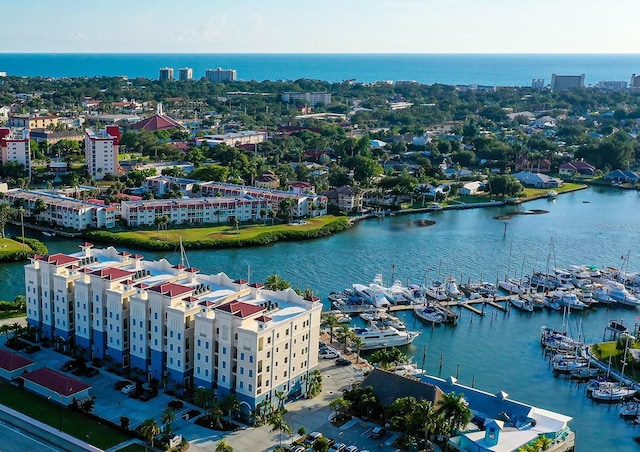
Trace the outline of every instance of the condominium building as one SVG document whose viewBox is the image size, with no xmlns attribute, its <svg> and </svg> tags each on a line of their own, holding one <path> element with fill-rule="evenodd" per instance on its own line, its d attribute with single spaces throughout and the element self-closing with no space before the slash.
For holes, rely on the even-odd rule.
<svg viewBox="0 0 640 452">
<path fill-rule="evenodd" d="M 159 80 L 162 81 L 173 81 L 174 79 L 174 69 L 169 67 L 163 67 L 165 68 L 160 68 L 159 73 Z"/>
<path fill-rule="evenodd" d="M 205 144 L 211 147 L 216 146 L 219 144 L 225 144 L 231 146 L 237 146 L 241 145 L 262 143 L 267 141 L 267 132 L 263 131 L 252 131 L 244 131 L 228 133 L 224 134 L 206 135 L 196 140 L 196 145 L 201 145 Z"/>
<path fill-rule="evenodd" d="M 557 75 L 554 73 L 551 80 L 551 90 L 566 90 L 580 88 L 584 88 L 585 74 L 577 75 Z"/>
<path fill-rule="evenodd" d="M 54 115 L 45 114 L 41 115 L 10 115 L 8 125 L 11 127 L 31 129 L 38 128 L 49 128 L 57 125 L 59 121 L 59 117 Z"/>
<path fill-rule="evenodd" d="M 191 68 L 180 68 L 178 72 L 178 79 L 181 81 L 192 80 L 193 78 L 193 69 Z"/>
<path fill-rule="evenodd" d="M 635 90 L 640 89 L 640 75 L 632 74 L 629 86 L 631 88 L 629 89 Z"/>
<path fill-rule="evenodd" d="M 117 125 L 111 125 L 102 130 L 85 129 L 85 152 L 86 162 L 89 174 L 96 180 L 102 180 L 105 174 L 112 174 L 117 175 L 119 168 L 118 161 L 119 151 L 120 131 Z"/>
<path fill-rule="evenodd" d="M 0 141 L 1 157 L 3 165 L 9 162 L 16 162 L 24 165 L 25 170 L 29 173 L 31 167 L 30 140 L 29 129 L 26 128 L 20 129 L 6 127 L 2 127 L 0 130 Z"/>
<path fill-rule="evenodd" d="M 316 299 L 306 300 L 290 289 L 275 292 L 241 279 L 234 280 L 223 273 L 205 275 L 195 268 L 188 268 L 181 264 L 173 265 L 164 259 L 148 262 L 140 255 L 110 248 L 98 249 L 85 241 L 78 253 L 33 257 L 25 267 L 25 280 L 28 324 L 62 347 L 81 346 L 87 358 L 98 358 L 120 368 L 138 368 L 149 379 L 164 379 L 169 383 L 183 385 L 187 388 L 199 386 L 215 389 L 219 397 L 234 392 L 246 411 L 253 409 L 261 401 L 273 397 L 276 389 L 294 397 L 305 392 L 309 372 L 317 366 L 321 303 Z"/>
<path fill-rule="evenodd" d="M 218 82 L 237 81 L 237 71 L 232 69 L 224 69 L 220 68 L 214 69 L 207 69 L 205 73 L 205 77 L 208 81 L 213 82 Z"/>
<path fill-rule="evenodd" d="M 110 228 L 115 227 L 116 209 L 113 207 L 44 192 L 15 189 L 4 192 L 5 201 L 12 203 L 19 200 L 23 201 L 26 218 L 30 217 L 54 226 L 69 228 L 80 231 L 89 228 Z M 43 200 L 47 207 L 44 211 L 36 212 L 36 204 L 38 200 Z"/>
<path fill-rule="evenodd" d="M 228 197 L 218 197 L 214 198 L 165 199 L 129 202 L 125 201 L 121 203 L 121 215 L 128 225 L 133 227 L 154 225 L 155 219 L 160 216 L 167 215 L 171 224 L 193 224 L 216 223 L 226 223 L 232 218 L 236 218 L 240 221 L 256 221 L 261 219 L 264 212 L 270 210 L 270 205 L 266 200 L 247 197 L 232 198 Z"/>
<path fill-rule="evenodd" d="M 304 93 L 298 92 L 284 92 L 281 97 L 282 101 L 287 103 L 296 100 L 304 100 L 312 106 L 319 104 L 327 105 L 331 104 L 331 93 L 321 92 L 308 92 Z"/>
<path fill-rule="evenodd" d="M 206 198 L 224 197 L 266 200 L 270 209 L 278 211 L 283 200 L 287 199 L 291 200 L 291 213 L 293 217 L 321 216 L 327 214 L 327 196 L 310 193 L 300 193 L 226 183 L 218 182 L 204 182 L 195 180 L 165 176 L 153 176 L 146 179 L 142 187 L 157 196 L 161 196 L 169 190 L 179 190 L 186 196 L 193 195 L 193 184 L 198 184 L 201 190 L 198 194 Z"/>
</svg>

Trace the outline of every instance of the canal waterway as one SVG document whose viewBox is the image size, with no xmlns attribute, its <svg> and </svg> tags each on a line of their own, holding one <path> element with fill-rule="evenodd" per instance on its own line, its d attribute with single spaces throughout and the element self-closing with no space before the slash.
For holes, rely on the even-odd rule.
<svg viewBox="0 0 640 452">
<path fill-rule="evenodd" d="M 416 284 L 439 277 L 454 276 L 460 281 L 483 279 L 494 282 L 507 274 L 518 275 L 537 269 L 582 264 L 620 267 L 628 259 L 629 271 L 640 270 L 640 251 L 637 246 L 640 235 L 640 193 L 595 187 L 559 196 L 554 202 L 544 199 L 520 205 L 397 216 L 365 221 L 342 233 L 315 241 L 282 243 L 260 248 L 217 250 L 191 250 L 187 253 L 190 264 L 205 273 L 224 271 L 231 277 L 261 281 L 276 272 L 296 287 L 310 287 L 325 300 L 330 291 L 343 289 L 355 282 L 367 284 L 380 272 L 388 285 L 395 279 Z M 618 417 L 618 405 L 597 405 L 586 397 L 584 386 L 553 375 L 539 345 L 540 326 L 545 325 L 560 328 L 563 322 L 561 313 L 546 312 L 530 314 L 513 311 L 507 314 L 487 306 L 485 318 L 463 310 L 457 326 L 429 327 L 414 318 L 410 310 L 400 314 L 410 328 L 424 331 L 407 350 L 421 366 L 426 349 L 426 372 L 444 377 L 458 374 L 460 383 L 477 387 L 492 393 L 504 390 L 514 399 L 572 416 L 571 426 L 577 433 L 576 451 L 606 450 L 629 451 L 640 449 L 631 436 L 640 435 L 640 428 Z M 602 307 L 571 315 L 567 324 L 574 335 L 583 334 L 587 341 L 601 340 L 606 323 L 612 319 L 622 320 L 631 327 L 640 311 L 622 308 L 608 309 Z M 1 298 L 10 299 L 24 292 L 23 264 L 0 265 Z M 38 236 L 46 242 L 51 252 L 78 252 L 78 241 Z M 148 261 L 164 257 L 175 263 L 179 262 L 179 251 L 160 253 L 125 248 L 143 254 Z M 513 216 L 506 222 L 495 217 L 531 210 L 543 210 L 549 213 Z M 435 220 L 435 225 L 421 228 L 419 220 Z"/>
</svg>

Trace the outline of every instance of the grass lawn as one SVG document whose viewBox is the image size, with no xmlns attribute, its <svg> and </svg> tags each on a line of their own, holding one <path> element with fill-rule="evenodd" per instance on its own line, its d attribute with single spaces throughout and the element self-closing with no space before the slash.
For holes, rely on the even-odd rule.
<svg viewBox="0 0 640 452">
<path fill-rule="evenodd" d="M 23 250 L 23 244 L 12 239 L 8 238 L 0 238 L 0 255 L 19 252 Z M 27 250 L 31 250 L 28 244 L 25 243 L 24 246 Z"/>
<path fill-rule="evenodd" d="M 600 361 L 606 364 L 609 362 L 609 358 L 611 357 L 611 368 L 621 372 L 622 368 L 622 362 L 624 350 L 620 350 L 615 347 L 617 343 L 614 341 L 612 342 L 606 342 L 595 344 L 591 350 Z M 625 368 L 625 375 L 636 381 L 640 381 L 640 369 L 639 367 L 627 364 Z M 640 349 L 640 345 L 631 339 L 629 343 L 629 349 Z"/>
<path fill-rule="evenodd" d="M 550 190 L 545 188 L 540 189 L 534 188 L 525 188 L 525 198 L 527 198 L 546 195 Z M 552 189 L 560 194 L 561 193 L 574 190 L 576 189 L 585 187 L 585 184 L 569 183 L 564 183 L 562 187 Z"/>
<path fill-rule="evenodd" d="M 88 441 L 93 445 L 103 449 L 107 449 L 129 439 L 129 436 L 114 430 L 76 412 L 54 404 L 42 398 L 27 392 L 8 383 L 0 383 L 0 403 L 51 426 L 59 429 L 60 421 L 60 412 L 62 416 L 62 430 L 67 433 L 83 441 L 87 441 L 87 435 L 89 435 Z"/>
<path fill-rule="evenodd" d="M 305 220 L 306 224 L 295 225 L 287 224 L 276 224 L 272 227 L 269 219 L 265 224 L 240 224 L 238 231 L 232 225 L 224 224 L 214 226 L 194 227 L 170 226 L 166 231 L 155 228 L 148 228 L 132 231 L 118 232 L 113 234 L 126 238 L 132 238 L 159 242 L 178 243 L 181 237 L 184 242 L 218 239 L 226 241 L 247 240 L 266 232 L 304 230 L 311 230 L 320 229 L 326 225 L 337 220 L 347 221 L 345 217 L 337 217 L 329 215 Z"/>
<path fill-rule="evenodd" d="M 0 319 L 11 319 L 13 318 L 18 319 L 27 317 L 25 312 L 11 311 L 6 311 L 4 312 L 0 312 Z"/>
</svg>

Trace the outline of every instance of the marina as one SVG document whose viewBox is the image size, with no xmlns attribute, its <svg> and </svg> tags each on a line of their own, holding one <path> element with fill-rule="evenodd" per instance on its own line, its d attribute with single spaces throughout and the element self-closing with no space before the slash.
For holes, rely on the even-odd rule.
<svg viewBox="0 0 640 452">
<path fill-rule="evenodd" d="M 252 249 L 196 250 L 188 252 L 191 264 L 210 273 L 225 268 L 236 278 L 246 277 L 250 266 L 251 281 L 264 281 L 269 274 L 277 273 L 297 288 L 311 287 L 325 302 L 325 309 L 330 309 L 329 293 L 382 274 L 386 282 L 403 281 L 402 285 L 423 284 L 426 268 L 442 266 L 442 276 L 455 275 L 460 283 L 470 280 L 496 281 L 514 273 L 532 273 L 532 269 L 546 269 L 550 238 L 554 240 L 557 268 L 586 264 L 604 270 L 608 266 L 623 267 L 621 256 L 630 254 L 627 271 L 640 270 L 640 255 L 636 255 L 640 218 L 637 193 L 604 188 L 591 188 L 584 191 L 561 195 L 554 201 L 540 200 L 525 204 L 527 209 L 541 208 L 550 211 L 545 215 L 522 215 L 512 218 L 504 236 L 504 223 L 492 217 L 509 214 L 523 206 L 505 206 L 390 217 L 362 222 L 348 231 L 326 238 L 305 242 L 292 242 Z M 411 305 L 391 306 L 391 312 L 404 322 L 409 331 L 421 331 L 420 335 L 402 350 L 413 357 L 415 365 L 430 374 L 447 378 L 455 375 L 460 382 L 492 393 L 507 392 L 516 400 L 573 416 L 571 427 L 577 434 L 576 451 L 603 450 L 634 451 L 638 448 L 631 438 L 640 434 L 640 427 L 621 420 L 617 404 L 598 404 L 585 395 L 585 384 L 570 383 L 569 374 L 557 376 L 552 373 L 539 345 L 540 327 L 546 325 L 553 329 L 562 329 L 562 310 L 545 309 L 530 313 L 508 308 L 508 295 L 470 299 L 461 302 L 486 313 L 482 316 L 454 302 L 447 302 L 447 307 L 459 315 L 455 327 L 443 325 L 433 327 L 415 316 Z M 624 319 L 624 324 L 632 328 L 638 308 L 600 302 L 597 306 L 572 313 L 565 326 L 588 343 L 602 340 L 604 329 L 611 319 Z M 6 263 L 0 269 L 0 276 L 7 300 L 24 293 L 24 272 L 22 263 Z M 55 238 L 45 239 L 50 253 L 77 251 L 78 239 Z M 179 250 L 164 253 L 128 249 L 144 254 L 146 259 L 166 258 L 179 263 Z M 437 223 L 428 228 L 414 226 L 418 219 L 435 219 Z M 436 279 L 435 270 L 430 270 L 431 279 Z"/>
</svg>

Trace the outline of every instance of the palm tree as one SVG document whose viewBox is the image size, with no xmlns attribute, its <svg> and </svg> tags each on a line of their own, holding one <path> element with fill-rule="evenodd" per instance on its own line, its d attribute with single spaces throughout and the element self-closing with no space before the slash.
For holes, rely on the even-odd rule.
<svg viewBox="0 0 640 452">
<path fill-rule="evenodd" d="M 334 314 L 325 314 L 324 317 L 323 321 L 324 325 L 330 329 L 330 341 L 333 342 L 334 340 L 334 329 L 340 325 L 337 318 Z"/>
<path fill-rule="evenodd" d="M 176 418 L 176 413 L 172 410 L 168 408 L 165 408 L 162 412 L 161 421 L 165 428 L 164 434 L 170 434 L 171 432 L 172 423 L 175 422 Z"/>
<path fill-rule="evenodd" d="M 277 406 L 277 410 L 281 412 L 284 410 L 284 402 L 286 398 L 287 394 L 285 390 L 275 390 L 273 395 L 277 398 L 278 402 Z"/>
<path fill-rule="evenodd" d="M 307 389 L 306 398 L 312 398 L 316 396 L 321 393 L 322 389 L 322 375 L 318 369 L 316 369 L 310 373 L 308 377 L 307 385 Z"/>
<path fill-rule="evenodd" d="M 290 283 L 285 280 L 280 276 L 276 274 L 272 274 L 267 277 L 265 281 L 265 289 L 275 291 L 280 290 L 284 290 L 290 287 Z"/>
<path fill-rule="evenodd" d="M 281 412 L 277 412 L 272 416 L 271 416 L 269 420 L 269 424 L 271 428 L 271 433 L 277 430 L 280 431 L 280 446 L 282 446 L 282 433 L 291 434 L 291 426 L 287 424 Z"/>
<path fill-rule="evenodd" d="M 153 418 L 149 418 L 144 420 L 140 428 L 140 431 L 152 448 L 154 447 L 154 438 L 161 432 L 160 427 L 157 423 Z"/>
<path fill-rule="evenodd" d="M 205 412 L 213 404 L 215 399 L 215 395 L 212 389 L 202 387 L 198 387 L 194 392 L 193 396 L 193 400 L 196 405 L 201 407 L 205 409 Z"/>
<path fill-rule="evenodd" d="M 220 405 L 217 401 L 214 401 L 208 411 L 208 414 L 215 424 L 218 429 L 220 430 L 224 429 L 222 424 L 221 419 L 224 413 Z"/>
<path fill-rule="evenodd" d="M 232 417 L 233 414 L 239 412 L 241 408 L 239 400 L 235 394 L 229 394 L 222 400 L 220 404 L 222 409 L 226 410 L 228 417 Z"/>
<path fill-rule="evenodd" d="M 219 441 L 216 445 L 215 452 L 233 452 L 233 447 L 226 443 L 224 439 Z"/>
<path fill-rule="evenodd" d="M 348 324 L 342 324 L 338 331 L 338 341 L 343 344 L 344 349 L 346 349 L 350 340 L 355 338 L 355 335 Z"/>
<path fill-rule="evenodd" d="M 8 335 L 10 331 L 10 326 L 7 324 L 4 324 L 0 325 L 0 334 L 4 334 L 5 336 L 5 340 L 9 339 L 8 338 Z"/>
<path fill-rule="evenodd" d="M 449 426 L 449 431 L 452 432 L 466 426 L 471 419 L 472 415 L 471 411 L 468 406 L 468 404 L 464 398 L 463 394 L 457 395 L 452 392 L 443 395 L 440 401 L 438 401 L 438 412 L 442 414 Z"/>
<path fill-rule="evenodd" d="M 356 363 L 358 363 L 359 362 L 360 354 L 361 349 L 364 344 L 364 342 L 361 338 L 356 336 L 352 338 L 352 344 L 354 348 L 355 346 L 356 352 Z"/>
</svg>

